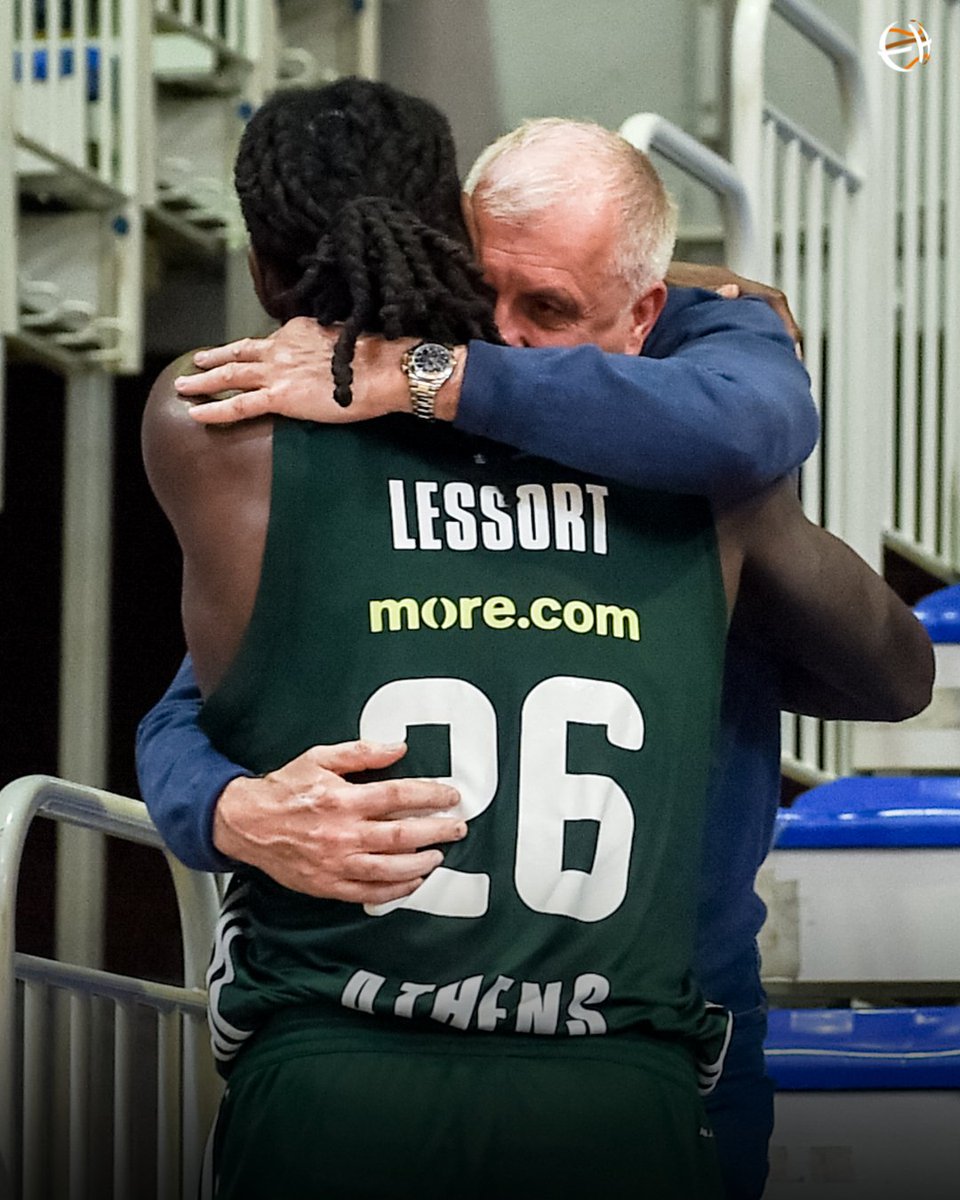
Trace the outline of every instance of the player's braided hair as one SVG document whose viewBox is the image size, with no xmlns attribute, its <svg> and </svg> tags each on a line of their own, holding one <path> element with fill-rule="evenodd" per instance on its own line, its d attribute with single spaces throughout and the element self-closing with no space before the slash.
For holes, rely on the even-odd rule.
<svg viewBox="0 0 960 1200">
<path fill-rule="evenodd" d="M 359 333 L 380 331 L 388 337 L 417 336 L 456 343 L 476 338 L 500 342 L 493 318 L 493 297 L 472 257 L 462 215 L 452 136 L 445 118 L 431 105 L 383 84 L 347 77 L 324 88 L 278 92 L 259 109 L 246 128 L 236 160 L 235 183 L 246 225 L 259 262 L 269 264 L 284 290 L 271 298 L 271 314 L 284 319 L 297 315 L 313 316 L 322 324 L 343 323 L 333 356 L 334 396 L 342 406 L 351 403 L 352 358 Z"/>
</svg>

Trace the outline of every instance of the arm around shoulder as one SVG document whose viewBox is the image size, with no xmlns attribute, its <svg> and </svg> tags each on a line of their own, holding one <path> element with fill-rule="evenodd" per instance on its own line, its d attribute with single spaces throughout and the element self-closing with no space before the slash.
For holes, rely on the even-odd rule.
<svg viewBox="0 0 960 1200">
<path fill-rule="evenodd" d="M 672 294 L 640 357 L 606 354 L 593 345 L 570 348 L 520 349 L 471 342 L 455 422 L 460 428 L 628 485 L 718 498 L 753 494 L 802 463 L 816 443 L 818 421 L 807 374 L 778 318 L 761 300 L 725 300 L 706 292 L 681 290 Z"/>
</svg>

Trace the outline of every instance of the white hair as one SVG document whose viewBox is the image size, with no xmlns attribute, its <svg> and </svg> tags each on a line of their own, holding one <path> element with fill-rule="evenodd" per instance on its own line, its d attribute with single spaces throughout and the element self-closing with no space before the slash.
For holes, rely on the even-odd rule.
<svg viewBox="0 0 960 1200">
<path fill-rule="evenodd" d="M 648 157 L 620 136 L 595 123 L 557 118 L 530 120 L 500 138 L 480 154 L 467 176 L 463 190 L 492 217 L 516 223 L 538 214 L 569 197 L 591 189 L 600 202 L 608 199 L 618 203 L 622 220 L 614 256 L 614 269 L 639 294 L 664 278 L 673 255 L 677 224 L 677 208 Z"/>
</svg>

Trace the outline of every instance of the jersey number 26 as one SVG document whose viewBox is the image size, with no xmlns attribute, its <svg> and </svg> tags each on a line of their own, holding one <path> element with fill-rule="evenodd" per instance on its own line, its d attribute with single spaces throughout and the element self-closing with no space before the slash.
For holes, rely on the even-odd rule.
<svg viewBox="0 0 960 1200">
<path fill-rule="evenodd" d="M 572 723 L 602 726 L 612 746 L 639 752 L 644 742 L 644 718 L 635 698 L 618 683 L 558 675 L 536 684 L 524 699 L 520 717 L 518 811 L 513 879 L 519 899 L 532 910 L 596 923 L 613 913 L 626 897 L 635 816 L 628 796 L 612 778 L 602 775 L 566 773 L 567 726 Z M 411 725 L 443 725 L 449 727 L 450 775 L 440 781 L 458 788 L 462 802 L 451 815 L 471 820 L 489 808 L 498 788 L 498 738 L 496 713 L 490 700 L 476 685 L 457 678 L 398 679 L 382 686 L 369 698 L 361 713 L 359 731 L 362 739 L 392 743 L 404 741 Z M 382 915 L 398 907 L 439 916 L 481 918 L 488 910 L 491 876 L 443 867 L 436 868 L 412 895 L 383 905 L 365 906 L 370 915 Z M 565 822 L 595 820 L 598 830 L 593 865 L 589 872 L 563 866 Z"/>
</svg>

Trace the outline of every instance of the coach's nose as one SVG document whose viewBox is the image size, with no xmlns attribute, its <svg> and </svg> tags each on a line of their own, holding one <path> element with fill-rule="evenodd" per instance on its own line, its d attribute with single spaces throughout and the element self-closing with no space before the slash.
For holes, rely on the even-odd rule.
<svg viewBox="0 0 960 1200">
<path fill-rule="evenodd" d="M 516 347 L 528 347 L 530 344 L 526 336 L 524 328 L 516 312 L 515 307 L 508 299 L 499 296 L 495 308 L 495 320 L 502 338 L 508 345 Z"/>
</svg>

